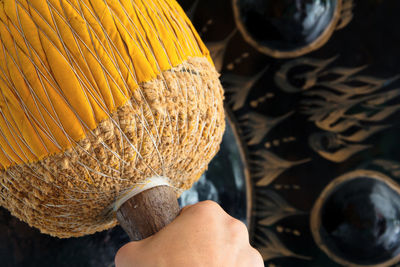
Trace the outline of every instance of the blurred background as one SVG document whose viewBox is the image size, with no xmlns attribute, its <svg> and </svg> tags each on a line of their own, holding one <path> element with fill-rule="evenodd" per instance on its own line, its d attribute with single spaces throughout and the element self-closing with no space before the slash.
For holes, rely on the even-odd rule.
<svg viewBox="0 0 400 267">
<path fill-rule="evenodd" d="M 400 111 L 400 0 L 179 0 L 210 50 L 226 92 L 227 128 L 221 150 L 199 182 L 180 198 L 181 206 L 206 199 L 212 199 L 220 203 L 225 210 L 248 225 L 253 245 L 259 249 L 268 267 L 399 266 L 400 254 Z M 119 227 L 90 236 L 62 240 L 43 235 L 13 217 L 6 210 L 0 209 L 0 266 L 113 266 L 114 253 L 129 239 Z"/>
</svg>

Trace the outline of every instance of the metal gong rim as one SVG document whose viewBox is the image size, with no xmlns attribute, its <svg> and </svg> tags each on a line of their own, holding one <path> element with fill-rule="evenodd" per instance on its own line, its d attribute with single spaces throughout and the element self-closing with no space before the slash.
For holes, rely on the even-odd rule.
<svg viewBox="0 0 400 267">
<path fill-rule="evenodd" d="M 241 13 L 239 5 L 239 0 L 232 0 L 232 5 L 234 17 L 237 27 L 241 33 L 244 39 L 260 52 L 272 57 L 277 58 L 291 58 L 300 56 L 308 53 L 312 51 L 316 50 L 321 47 L 329 40 L 335 29 L 339 20 L 342 7 L 342 0 L 338 0 L 331 20 L 327 27 L 324 30 L 315 40 L 308 44 L 299 48 L 292 50 L 285 51 L 271 48 L 265 45 L 260 44 L 247 30 L 241 19 L 242 14 Z"/>
<path fill-rule="evenodd" d="M 392 189 L 396 192 L 400 194 L 400 186 L 395 182 L 387 176 L 381 173 L 375 171 L 369 170 L 363 170 L 359 169 L 348 173 L 341 176 L 337 178 L 328 184 L 321 193 L 314 205 L 311 211 L 310 222 L 310 227 L 312 235 L 318 247 L 322 250 L 333 260 L 340 264 L 345 266 L 356 267 L 380 267 L 389 266 L 396 263 L 400 260 L 400 254 L 397 255 L 389 260 L 376 264 L 358 264 L 345 259 L 333 252 L 327 245 L 324 241 L 321 235 L 320 230 L 322 224 L 321 217 L 321 210 L 323 207 L 325 200 L 329 198 L 332 193 L 341 185 L 353 180 L 360 179 L 360 177 L 365 177 L 371 179 L 375 179 L 382 182 Z"/>
</svg>

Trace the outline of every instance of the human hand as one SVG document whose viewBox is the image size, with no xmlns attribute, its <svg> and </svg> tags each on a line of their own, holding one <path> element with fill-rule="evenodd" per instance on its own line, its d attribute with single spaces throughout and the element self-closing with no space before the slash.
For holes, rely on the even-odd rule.
<svg viewBox="0 0 400 267">
<path fill-rule="evenodd" d="M 118 250 L 115 259 L 116 267 L 224 267 L 264 267 L 262 258 L 258 251 L 249 245 L 249 240 L 247 228 L 243 223 L 227 214 L 217 203 L 210 201 L 205 201 L 183 208 L 179 216 L 172 222 L 155 235 L 140 241 L 130 242 Z"/>
</svg>

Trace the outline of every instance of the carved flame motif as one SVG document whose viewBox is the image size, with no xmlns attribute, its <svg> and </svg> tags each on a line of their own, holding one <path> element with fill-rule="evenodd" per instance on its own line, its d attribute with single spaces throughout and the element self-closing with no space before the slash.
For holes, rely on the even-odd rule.
<svg viewBox="0 0 400 267">
<path fill-rule="evenodd" d="M 309 144 L 312 149 L 325 159 L 335 162 L 343 162 L 355 154 L 370 147 L 368 144 L 363 144 L 369 137 L 391 126 L 383 122 L 400 109 L 400 88 L 393 88 L 394 83 L 399 79 L 400 75 L 385 79 L 360 74 L 367 66 L 353 68 L 341 67 L 328 67 L 336 58 L 323 60 L 307 58 L 298 58 L 283 65 L 274 78 L 280 89 L 288 93 L 302 92 L 305 97 L 301 102 L 302 112 L 309 116 L 308 120 L 314 123 L 314 125 L 323 131 L 314 133 L 309 136 Z M 311 67 L 311 70 L 298 74 L 293 77 L 288 77 L 288 73 L 294 68 L 301 66 Z M 302 85 L 297 86 L 292 83 L 293 79 L 302 81 Z"/>
<path fill-rule="evenodd" d="M 345 27 L 349 24 L 353 17 L 354 0 L 342 0 L 342 2 L 341 15 L 335 30 L 339 30 Z"/>
<path fill-rule="evenodd" d="M 400 180 L 400 162 L 395 161 L 386 159 L 375 159 L 363 165 L 359 168 L 371 168 L 375 170 L 375 169 L 379 168 L 381 169 L 388 175 L 392 178 L 398 180 L 396 181 Z"/>
<path fill-rule="evenodd" d="M 292 257 L 305 260 L 310 260 L 313 258 L 294 253 L 285 246 L 277 235 L 272 231 L 267 228 L 260 228 L 260 232 L 262 232 L 262 236 L 261 234 L 257 236 L 257 243 L 261 244 L 257 246 L 263 258 L 265 262 L 266 261 L 277 258 L 284 257 Z"/>
<path fill-rule="evenodd" d="M 266 116 L 256 112 L 250 112 L 246 114 L 241 118 L 244 120 L 243 124 L 246 128 L 244 132 L 244 139 L 247 140 L 247 145 L 255 145 L 260 143 L 269 132 L 271 130 L 278 124 L 292 115 L 295 111 L 291 111 L 281 116 L 276 117 L 272 117 Z"/>
<path fill-rule="evenodd" d="M 189 8 L 190 9 L 185 10 L 186 14 L 191 21 L 193 21 L 195 13 L 197 9 L 198 5 L 200 1 L 201 0 L 195 0 Z"/>
<path fill-rule="evenodd" d="M 243 107 L 247 99 L 249 93 L 252 88 L 264 74 L 268 68 L 267 65 L 266 67 L 254 75 L 250 77 L 233 74 L 224 74 L 221 78 L 224 85 L 225 91 L 226 93 L 230 94 L 230 99 L 228 103 L 231 107 L 233 111 L 237 111 Z"/>
<path fill-rule="evenodd" d="M 256 201 L 258 205 L 256 205 L 256 209 L 257 217 L 260 217 L 259 224 L 265 226 L 272 226 L 280 220 L 289 216 L 305 214 L 305 212 L 299 210 L 291 205 L 284 199 L 274 191 L 270 190 L 266 190 L 263 195 L 259 197 Z"/>
<path fill-rule="evenodd" d="M 222 70 L 225 52 L 230 41 L 236 33 L 238 31 L 235 29 L 226 37 L 221 41 L 215 42 L 207 42 L 206 45 L 210 52 L 210 56 L 212 57 L 214 64 L 214 65 L 218 72 Z"/>
<path fill-rule="evenodd" d="M 266 150 L 257 150 L 250 155 L 255 159 L 250 161 L 252 173 L 257 180 L 255 184 L 257 186 L 266 186 L 270 184 L 282 173 L 292 167 L 298 165 L 308 162 L 311 159 L 305 159 L 297 161 L 291 161 L 285 160 L 279 157 L 270 151 Z"/>
</svg>

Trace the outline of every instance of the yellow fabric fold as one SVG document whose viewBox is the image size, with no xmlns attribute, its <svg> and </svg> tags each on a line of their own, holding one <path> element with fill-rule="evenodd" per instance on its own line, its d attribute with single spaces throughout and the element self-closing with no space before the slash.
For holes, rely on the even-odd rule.
<svg viewBox="0 0 400 267">
<path fill-rule="evenodd" d="M 162 72 L 180 64 L 190 57 L 209 57 L 209 53 L 191 23 L 175 0 L 5 0 L 0 2 L 0 161 L 2 169 L 12 165 L 36 161 L 69 148 L 77 141 L 85 137 L 87 132 L 97 127 L 98 123 L 106 118 L 129 99 L 140 83 L 151 80 Z"/>
</svg>

